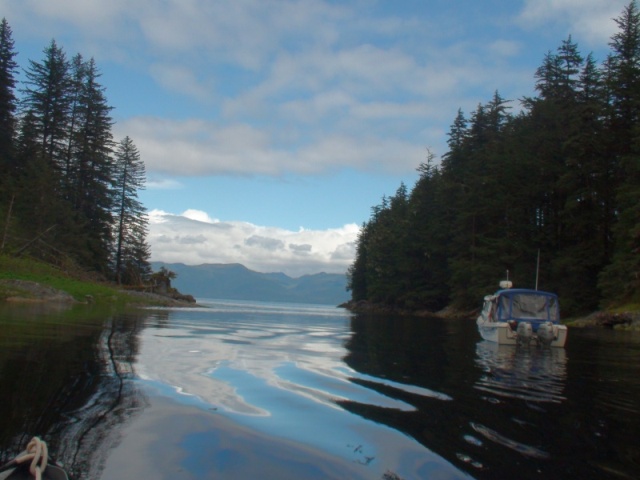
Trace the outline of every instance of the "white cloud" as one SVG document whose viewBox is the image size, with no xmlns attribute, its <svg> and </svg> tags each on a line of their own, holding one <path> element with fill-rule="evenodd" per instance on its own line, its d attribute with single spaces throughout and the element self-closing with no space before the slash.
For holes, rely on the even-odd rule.
<svg viewBox="0 0 640 480">
<path fill-rule="evenodd" d="M 77 27 L 93 28 L 98 27 L 103 30 L 125 11 L 129 3 L 125 0 L 111 0 L 107 2 L 96 0 L 52 0 L 44 2 L 39 0 L 23 0 L 16 2 L 9 0 L 3 0 L 0 4 L 5 13 L 18 16 L 30 13 L 32 18 L 47 19 L 73 25 Z"/>
<path fill-rule="evenodd" d="M 193 209 L 189 209 L 182 213 L 183 217 L 200 222 L 209 223 L 216 223 L 219 221 L 216 219 L 212 219 L 206 212 L 199 210 Z"/>
<path fill-rule="evenodd" d="M 294 231 L 273 227 L 259 226 L 244 222 L 222 222 L 211 218 L 205 211 L 189 210 L 179 215 L 153 209 L 149 214 L 149 232 L 148 241 L 151 247 L 151 260 L 194 265 L 206 263 L 240 263 L 251 269 L 262 272 L 283 272 L 294 277 L 318 272 L 344 273 L 353 260 L 355 252 L 355 244 L 359 230 L 358 225 L 350 224 L 339 228 L 323 230 L 311 230 L 301 229 Z"/>
<path fill-rule="evenodd" d="M 489 44 L 489 51 L 498 56 L 502 58 L 510 59 L 516 56 L 521 52 L 522 46 L 519 42 L 503 40 L 497 40 Z"/>
<path fill-rule="evenodd" d="M 207 85 L 200 82 L 194 70 L 183 65 L 155 64 L 150 66 L 150 74 L 156 81 L 170 91 L 174 91 L 180 93 L 198 100 L 211 101 L 214 95 L 213 94 L 214 89 L 213 85 Z"/>
<path fill-rule="evenodd" d="M 504 91 L 523 80 L 532 83 L 529 70 L 526 78 L 480 57 L 504 59 L 517 53 L 518 44 L 500 39 L 486 46 L 453 36 L 443 43 L 434 38 L 450 34 L 429 15 L 411 17 L 401 10 L 380 14 L 359 2 L 339 3 L 322 1 L 270 0 L 151 0 L 102 2 L 86 0 L 25 0 L 25 8 L 0 0 L 0 6 L 10 6 L 27 20 L 29 14 L 57 26 L 59 31 L 74 29 L 93 42 L 90 26 L 101 17 L 106 25 L 100 43 L 110 59 L 128 53 L 130 58 L 122 61 L 149 75 L 163 90 L 184 94 L 185 104 L 195 99 L 209 107 L 211 114 L 200 109 L 198 119 L 188 120 L 189 114 L 180 113 L 181 122 L 141 116 L 119 119 L 117 130 L 131 136 L 142 153 L 148 172 L 178 175 L 238 174 L 279 175 L 286 171 L 310 174 L 335 169 L 337 157 L 313 155 L 319 148 L 330 152 L 329 143 L 338 140 L 340 159 L 347 162 L 344 167 L 412 172 L 422 159 L 425 146 L 438 146 L 438 153 L 444 153 L 446 138 L 421 137 L 421 133 L 437 130 L 424 127 L 453 121 L 458 106 L 467 110 L 488 99 L 495 89 Z M 373 137 L 381 149 L 373 153 L 367 145 Z M 389 155 L 392 146 L 399 146 L 401 150 Z M 171 110 L 178 112 L 181 106 L 176 104 Z"/>
<path fill-rule="evenodd" d="M 394 172 L 413 171 L 424 159 L 424 146 L 394 138 L 383 138 L 363 132 L 362 136 L 333 134 L 327 132 L 318 139 L 312 138 L 294 150 L 276 143 L 269 135 L 269 130 L 264 130 L 245 124 L 233 124 L 224 126 L 201 120 L 174 120 L 146 117 L 138 117 L 121 122 L 115 127 L 119 136 L 128 135 L 137 147 L 148 172 L 158 175 L 197 176 L 226 174 L 245 175 L 279 175 L 289 172 L 301 174 L 313 174 L 326 172 L 334 169 L 351 167 L 363 170 L 374 170 Z"/>
<path fill-rule="evenodd" d="M 54 37 L 62 47 L 73 54 L 79 51 L 86 57 L 95 56 L 103 60 L 107 58 L 117 58 L 122 61 L 130 58 L 132 51 L 131 44 L 140 44 L 140 39 L 135 28 L 130 28 L 137 22 L 132 16 L 135 11 L 128 0 L 45 0 L 0 0 L 0 10 L 11 26 L 16 38 L 27 36 L 42 39 L 42 48 Z M 17 44 L 17 51 L 21 52 L 21 46 Z M 67 43 L 64 38 L 73 39 Z"/>
<path fill-rule="evenodd" d="M 174 179 L 166 178 L 149 178 L 144 186 L 148 189 L 169 190 L 173 190 L 183 188 L 183 184 Z"/>
<path fill-rule="evenodd" d="M 322 1 L 312 1 L 225 0 L 212 1 L 206 0 L 168 0 L 163 2 L 149 1 L 138 12 L 137 18 L 141 29 L 150 45 L 159 50 L 167 50 L 178 55 L 210 57 L 237 64 L 252 70 L 259 70 L 278 47 L 292 37 L 303 33 L 306 38 L 314 43 L 330 44 L 336 37 L 334 22 L 347 15 L 348 10 Z"/>
<path fill-rule="evenodd" d="M 610 38 L 617 30 L 617 26 L 613 19 L 619 17 L 623 9 L 630 2 L 627 0 L 526 0 L 518 21 L 525 27 L 539 26 L 551 23 L 560 23 L 567 24 L 567 33 L 585 40 L 588 45 L 596 45 L 600 47 L 606 44 Z M 559 42 L 564 39 L 558 39 Z"/>
</svg>

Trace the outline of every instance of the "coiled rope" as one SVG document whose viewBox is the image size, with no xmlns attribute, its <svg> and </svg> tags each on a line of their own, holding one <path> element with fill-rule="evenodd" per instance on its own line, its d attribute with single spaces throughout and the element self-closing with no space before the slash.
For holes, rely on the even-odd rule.
<svg viewBox="0 0 640 480">
<path fill-rule="evenodd" d="M 42 480 L 42 474 L 47 467 L 48 459 L 48 451 L 46 443 L 39 438 L 34 436 L 28 444 L 25 453 L 20 455 L 15 459 L 15 463 L 22 464 L 31 461 L 29 468 L 30 474 L 37 480 Z"/>
</svg>

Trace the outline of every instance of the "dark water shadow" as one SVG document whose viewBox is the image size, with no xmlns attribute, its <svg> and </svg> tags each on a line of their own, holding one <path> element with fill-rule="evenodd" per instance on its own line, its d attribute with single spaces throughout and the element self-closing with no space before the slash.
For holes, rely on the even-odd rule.
<svg viewBox="0 0 640 480">
<path fill-rule="evenodd" d="M 619 423 L 615 412 L 601 410 L 600 418 L 594 416 L 593 398 L 604 395 L 621 399 L 618 403 L 629 403 L 629 394 L 621 384 L 607 394 L 601 391 L 600 379 L 589 378 L 583 370 L 588 366 L 570 363 L 574 351 L 582 350 L 581 354 L 593 359 L 593 352 L 587 353 L 589 341 L 576 333 L 571 350 L 554 351 L 537 349 L 518 351 L 513 347 L 507 350 L 486 344 L 477 334 L 474 322 L 465 321 L 399 317 L 376 317 L 356 316 L 351 321 L 352 337 L 344 344 L 348 351 L 344 361 L 357 372 L 380 379 L 366 382 L 354 377 L 352 381 L 414 406 L 414 411 L 392 409 L 346 400 L 338 402 L 348 411 L 403 432 L 475 478 L 530 478 L 565 479 L 634 478 L 640 471 L 629 435 L 619 433 L 626 427 Z M 438 392 L 442 395 L 420 395 L 411 391 L 411 385 Z M 638 432 L 639 418 L 637 412 L 629 420 L 633 431 Z M 385 385 L 385 380 L 395 381 L 395 389 Z"/>
<path fill-rule="evenodd" d="M 138 349 L 138 334 L 147 316 L 146 312 L 130 313 L 111 313 L 82 306 L 65 311 L 37 311 L 20 307 L 0 310 L 0 388 L 3 393 L 0 399 L 0 462 L 4 463 L 21 451 L 32 436 L 38 435 L 47 442 L 51 455 L 66 468 L 70 475 L 77 480 L 85 478 L 97 478 L 110 448 L 118 442 L 118 428 L 132 419 L 145 406 L 146 400 L 133 383 L 133 365 Z"/>
</svg>

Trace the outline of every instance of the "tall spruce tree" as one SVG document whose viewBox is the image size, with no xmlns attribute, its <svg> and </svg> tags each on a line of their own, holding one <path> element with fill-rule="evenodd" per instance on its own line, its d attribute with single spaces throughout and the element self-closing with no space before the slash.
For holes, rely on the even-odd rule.
<svg viewBox="0 0 640 480">
<path fill-rule="evenodd" d="M 574 102 L 565 109 L 572 113 L 564 145 L 564 171 L 558 180 L 559 188 L 565 192 L 565 203 L 559 214 L 562 224 L 562 238 L 553 265 L 553 276 L 565 278 L 563 285 L 557 285 L 558 293 L 568 300 L 564 301 L 566 309 L 595 309 L 598 305 L 599 293 L 597 285 L 598 274 L 610 257 L 610 230 L 604 218 L 611 213 L 609 209 L 611 202 L 608 156 L 606 152 L 606 140 L 604 116 L 606 104 L 601 73 L 596 66 L 593 57 L 589 54 L 580 73 L 572 75 L 578 80 L 572 85 Z"/>
<path fill-rule="evenodd" d="M 6 184 L 9 179 L 14 176 L 14 156 L 15 116 L 17 102 L 15 94 L 17 65 L 14 59 L 16 55 L 11 28 L 4 17 L 0 24 L 0 175 L 2 184 Z"/>
<path fill-rule="evenodd" d="M 78 81 L 78 89 L 73 122 L 74 126 L 71 130 L 69 154 L 70 169 L 67 181 L 69 186 L 68 197 L 73 207 L 77 219 L 84 227 L 88 257 L 86 263 L 96 270 L 106 272 L 112 248 L 112 204 L 113 162 L 112 158 L 113 142 L 111 129 L 113 122 L 110 116 L 112 108 L 108 105 L 104 87 L 98 82 L 100 74 L 93 58 L 86 62 L 78 62 L 76 57 L 75 69 L 80 71 L 74 76 Z"/>
<path fill-rule="evenodd" d="M 64 182 L 65 188 L 64 195 L 73 201 L 75 180 L 77 176 L 75 161 L 77 156 L 78 145 L 80 141 L 79 125 L 82 121 L 81 117 L 82 109 L 81 103 L 82 99 L 82 92 L 84 85 L 86 74 L 86 64 L 81 54 L 77 53 L 72 59 L 70 63 L 69 90 L 69 98 L 70 102 L 69 111 L 69 123 L 67 144 L 63 170 Z"/>
<path fill-rule="evenodd" d="M 72 84 L 69 72 L 69 64 L 63 50 L 53 39 L 49 46 L 44 49 L 44 58 L 41 63 L 29 59 L 29 67 L 25 72 L 26 78 L 22 103 L 23 111 L 30 111 L 35 121 L 34 125 L 41 147 L 41 153 L 43 157 L 59 175 L 61 182 L 67 155 L 70 117 L 70 108 L 72 103 L 71 88 Z"/>
<path fill-rule="evenodd" d="M 150 273 L 149 259 L 150 253 L 146 240 L 148 225 L 146 210 L 138 199 L 138 190 L 144 189 L 145 175 L 145 168 L 138 151 L 132 140 L 127 136 L 117 146 L 115 158 L 114 184 L 115 188 L 114 215 L 116 220 L 115 227 L 115 249 L 113 258 L 115 278 L 118 283 L 131 284 L 140 284 L 147 279 Z"/>
<path fill-rule="evenodd" d="M 42 245 L 48 245 L 41 256 L 54 256 L 53 251 L 62 251 L 82 253 L 82 249 L 75 249 L 82 227 L 75 222 L 71 205 L 64 198 L 64 168 L 69 122 L 69 84 L 68 63 L 62 49 L 53 40 L 45 50 L 43 62 L 29 61 L 29 67 L 25 72 L 25 81 L 22 88 L 20 145 L 15 165 L 21 174 L 16 200 L 17 209 L 22 212 L 21 216 L 24 235 L 39 238 Z"/>
<path fill-rule="evenodd" d="M 508 112 L 508 102 L 496 92 L 488 104 L 480 105 L 472 115 L 463 153 L 465 160 L 454 172 L 449 171 L 442 177 L 457 179 L 456 183 L 448 189 L 456 194 L 456 210 L 451 224 L 450 281 L 452 302 L 461 307 L 471 307 L 487 290 L 492 288 L 507 268 L 502 257 L 509 249 L 507 227 L 510 185 L 505 177 L 507 164 L 504 151 L 503 132 L 512 120 Z"/>
<path fill-rule="evenodd" d="M 614 172 L 613 177 L 616 188 L 615 224 L 613 228 L 614 240 L 614 251 L 611 263 L 600 275 L 600 285 L 607 298 L 624 298 L 634 294 L 640 290 L 640 44 L 640 12 L 635 0 L 627 6 L 616 20 L 619 30 L 611 39 L 612 54 L 607 65 L 608 69 L 607 76 L 611 98 L 612 110 L 610 136 L 610 154 L 614 159 Z"/>
<path fill-rule="evenodd" d="M 14 148 L 16 100 L 15 92 L 17 64 L 14 59 L 16 54 L 11 29 L 6 19 L 4 17 L 0 24 L 0 217 L 3 221 L 1 225 L 0 251 L 4 249 L 6 245 L 12 219 L 16 185 L 15 152 Z"/>
<path fill-rule="evenodd" d="M 368 243 L 368 223 L 364 222 L 360 230 L 356 243 L 356 249 L 354 261 L 349 267 L 347 273 L 347 291 L 351 291 L 351 299 L 355 302 L 364 301 L 368 300 L 367 275 L 366 269 L 368 262 L 367 255 Z"/>
<path fill-rule="evenodd" d="M 450 232 L 445 217 L 445 206 L 443 202 L 441 172 L 434 164 L 435 156 L 429 151 L 426 161 L 418 167 L 420 176 L 409 197 L 409 220 L 407 225 L 408 237 L 406 252 L 411 267 L 407 274 L 407 288 L 404 294 L 406 306 L 410 308 L 425 308 L 435 312 L 449 305 L 449 291 L 448 287 L 449 273 L 448 259 L 450 255 L 447 247 L 450 243 Z"/>
</svg>

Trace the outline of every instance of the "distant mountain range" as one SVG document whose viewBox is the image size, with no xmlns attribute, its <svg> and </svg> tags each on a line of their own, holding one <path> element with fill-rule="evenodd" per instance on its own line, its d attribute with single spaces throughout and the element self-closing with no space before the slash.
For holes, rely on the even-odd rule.
<svg viewBox="0 0 640 480">
<path fill-rule="evenodd" d="M 294 278 L 282 273 L 262 273 L 251 270 L 240 264 L 206 264 L 191 266 L 180 263 L 151 262 L 154 272 L 164 267 L 178 275 L 171 284 L 183 294 L 190 294 L 197 298 L 284 302 L 338 305 L 349 300 L 350 296 L 346 289 L 346 275 L 321 273 Z"/>
</svg>

